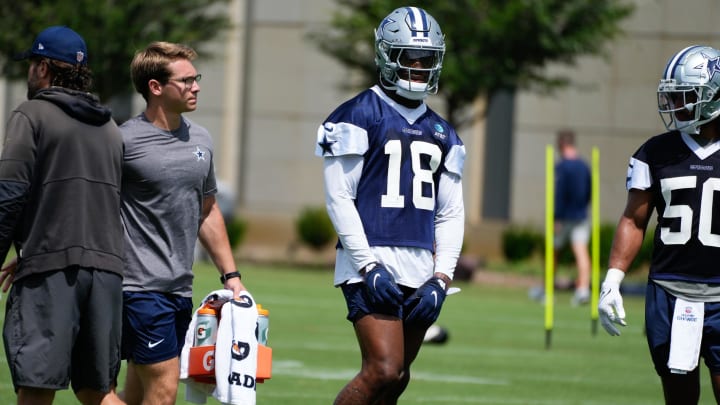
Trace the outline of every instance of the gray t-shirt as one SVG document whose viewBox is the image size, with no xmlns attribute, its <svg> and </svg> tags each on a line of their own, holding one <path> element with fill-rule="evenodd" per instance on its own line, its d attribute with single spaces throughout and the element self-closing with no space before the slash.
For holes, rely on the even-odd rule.
<svg viewBox="0 0 720 405">
<path fill-rule="evenodd" d="M 214 175 L 212 138 L 206 129 L 184 118 L 180 127 L 174 131 L 167 131 L 153 126 L 142 113 L 121 125 L 124 143 L 124 158 L 121 194 L 122 198 L 121 214 L 124 228 L 125 248 L 124 291 L 150 291 L 176 294 L 180 296 L 191 297 L 193 277 L 192 269 L 194 249 L 201 219 L 202 202 L 205 197 L 216 193 L 216 180 Z"/>
</svg>

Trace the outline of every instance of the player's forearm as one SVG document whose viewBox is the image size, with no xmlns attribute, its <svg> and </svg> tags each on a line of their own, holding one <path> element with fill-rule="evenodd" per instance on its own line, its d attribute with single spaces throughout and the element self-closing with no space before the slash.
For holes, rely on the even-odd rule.
<svg viewBox="0 0 720 405">
<path fill-rule="evenodd" d="M 610 268 L 616 268 L 627 271 L 640 249 L 642 244 L 647 226 L 653 210 L 653 194 L 648 191 L 635 188 L 631 188 L 628 193 L 628 197 L 624 211 L 618 223 L 613 241 L 609 259 L 609 264 Z"/>
<path fill-rule="evenodd" d="M 208 253 L 211 259 L 221 274 L 237 270 L 230 245 L 224 220 L 218 206 L 214 206 L 201 224 L 198 235 L 199 240 Z"/>
<path fill-rule="evenodd" d="M 442 174 L 438 190 L 438 204 L 435 222 L 435 272 L 445 274 L 449 279 L 453 278 L 455 268 L 461 252 L 464 235 L 464 226 L 465 222 L 462 187 L 460 176 Z"/>
<path fill-rule="evenodd" d="M 343 248 L 350 257 L 353 264 L 358 271 L 368 264 L 377 261 L 370 249 L 359 214 L 351 200 L 339 199 L 332 199 L 327 202 L 328 214 L 335 227 L 335 229 Z"/>
<path fill-rule="evenodd" d="M 608 264 L 610 268 L 616 268 L 627 271 L 640 249 L 644 238 L 644 229 L 637 226 L 633 220 L 624 216 L 619 221 L 613 240 Z"/>
<path fill-rule="evenodd" d="M 343 247 L 350 257 L 354 267 L 358 271 L 370 263 L 377 261 L 370 249 L 361 219 L 354 202 L 355 190 L 362 168 L 362 156 L 349 156 L 340 158 L 325 158 L 324 175 L 326 198 L 326 208 L 333 225 Z"/>
<path fill-rule="evenodd" d="M 454 224 L 447 222 L 442 225 L 448 225 L 436 230 L 436 235 L 438 235 L 436 246 L 435 272 L 444 274 L 453 280 L 455 268 L 461 252 L 463 240 L 463 226 L 459 224 Z"/>
</svg>

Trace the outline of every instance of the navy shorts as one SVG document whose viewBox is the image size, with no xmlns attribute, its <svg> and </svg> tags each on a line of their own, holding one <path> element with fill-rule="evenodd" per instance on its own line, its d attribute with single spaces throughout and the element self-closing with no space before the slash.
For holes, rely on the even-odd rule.
<svg viewBox="0 0 720 405">
<path fill-rule="evenodd" d="M 152 292 L 124 292 L 122 347 L 122 358 L 130 360 L 137 364 L 153 364 L 174 358 L 179 356 L 185 339 L 185 335 L 190 323 L 193 312 L 192 299 L 171 294 Z"/>
<path fill-rule="evenodd" d="M 658 375 L 667 375 L 671 372 L 667 366 L 670 349 L 671 323 L 675 306 L 675 298 L 660 286 L 649 280 L 646 291 L 645 315 L 647 340 L 653 362 Z M 712 374 L 720 374 L 720 301 L 719 302 L 705 303 L 703 333 L 700 354 Z"/>
<path fill-rule="evenodd" d="M 116 273 L 75 266 L 67 269 L 26 276 L 14 282 L 7 299 L 3 334 L 6 354 L 15 390 L 21 387 L 28 387 L 55 390 L 67 389 L 71 382 L 74 392 L 85 388 L 107 393 L 115 384 L 121 365 L 120 352 L 122 301 L 122 278 Z"/>
<path fill-rule="evenodd" d="M 348 311 L 347 320 L 353 323 L 365 315 L 373 313 L 378 313 L 397 317 L 402 319 L 404 313 L 409 313 L 410 309 L 403 306 L 391 307 L 380 307 L 375 305 L 371 302 L 363 282 L 349 284 L 345 283 L 340 286 L 345 298 Z M 404 297 L 405 301 L 416 289 L 407 287 L 399 284 L 399 287 L 403 293 Z"/>
</svg>

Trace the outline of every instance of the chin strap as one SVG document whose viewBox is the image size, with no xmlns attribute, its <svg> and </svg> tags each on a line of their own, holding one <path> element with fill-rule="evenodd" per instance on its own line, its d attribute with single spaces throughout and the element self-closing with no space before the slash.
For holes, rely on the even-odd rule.
<svg viewBox="0 0 720 405">
<path fill-rule="evenodd" d="M 413 100 L 423 100 L 427 97 L 428 93 L 424 91 L 420 92 L 421 91 L 410 91 L 403 88 L 399 87 L 396 86 L 395 89 L 396 93 L 401 96 L 408 99 Z"/>
<path fill-rule="evenodd" d="M 429 87 L 428 83 L 416 83 L 403 79 L 398 78 L 395 84 L 397 94 L 403 97 L 413 100 L 423 100 L 428 96 L 429 92 Z M 412 90 L 414 87 L 422 89 L 417 91 Z"/>
<path fill-rule="evenodd" d="M 417 100 L 417 101 L 426 99 L 429 93 L 430 92 L 424 91 L 411 91 L 404 88 L 395 84 L 393 84 L 381 77 L 378 84 L 386 90 L 392 91 L 404 98 L 411 100 Z M 408 84 L 408 82 L 401 79 L 398 80 L 402 81 Z"/>
</svg>

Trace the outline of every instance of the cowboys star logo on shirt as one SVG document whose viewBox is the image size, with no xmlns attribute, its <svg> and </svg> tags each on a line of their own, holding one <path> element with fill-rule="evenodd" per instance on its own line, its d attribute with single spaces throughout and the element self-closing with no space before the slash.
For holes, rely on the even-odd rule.
<svg viewBox="0 0 720 405">
<path fill-rule="evenodd" d="M 203 160 L 204 162 L 205 158 L 205 152 L 201 150 L 199 146 L 196 146 L 196 150 L 192 153 L 196 156 L 197 161 Z"/>
</svg>

